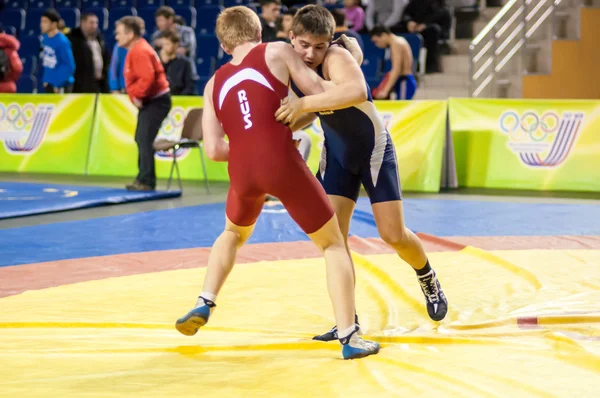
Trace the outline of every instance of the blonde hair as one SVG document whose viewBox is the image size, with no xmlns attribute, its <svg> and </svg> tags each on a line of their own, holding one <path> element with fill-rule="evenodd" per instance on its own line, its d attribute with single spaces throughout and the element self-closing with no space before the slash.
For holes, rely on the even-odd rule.
<svg viewBox="0 0 600 398">
<path fill-rule="evenodd" d="M 224 47 L 231 51 L 236 47 L 247 42 L 253 42 L 260 41 L 261 33 L 261 23 L 256 13 L 249 8 L 244 6 L 236 6 L 225 9 L 218 17 L 216 23 L 216 34 L 219 41 Z"/>
</svg>

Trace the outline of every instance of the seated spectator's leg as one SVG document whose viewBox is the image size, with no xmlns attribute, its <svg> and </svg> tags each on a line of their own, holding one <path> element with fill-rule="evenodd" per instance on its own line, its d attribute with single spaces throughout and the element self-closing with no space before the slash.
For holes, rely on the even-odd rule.
<svg viewBox="0 0 600 398">
<path fill-rule="evenodd" d="M 450 36 L 450 32 L 452 19 L 452 16 L 450 12 L 447 8 L 440 8 L 432 17 L 432 23 L 440 26 L 441 32 L 441 40 L 449 40 Z"/>
<path fill-rule="evenodd" d="M 426 27 L 422 32 L 420 32 L 423 37 L 425 46 L 427 50 L 426 69 L 426 73 L 432 73 L 441 72 L 441 65 L 439 57 L 439 41 L 441 34 L 441 29 L 439 25 L 435 24 L 431 24 Z"/>
</svg>

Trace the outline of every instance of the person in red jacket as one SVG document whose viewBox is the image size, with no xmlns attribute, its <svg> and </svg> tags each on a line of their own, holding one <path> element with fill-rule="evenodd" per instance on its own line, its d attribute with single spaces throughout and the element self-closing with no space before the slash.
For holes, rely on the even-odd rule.
<svg viewBox="0 0 600 398">
<path fill-rule="evenodd" d="M 146 40 L 142 38 L 144 31 L 144 22 L 140 17 L 126 16 L 118 21 L 116 27 L 116 39 L 119 46 L 129 49 L 125 61 L 124 74 L 127 94 L 135 106 L 139 108 L 138 119 L 135 135 L 135 140 L 138 147 L 138 162 L 139 172 L 134 182 L 127 186 L 127 190 L 142 191 L 154 190 L 156 186 L 156 181 L 153 143 L 157 135 L 163 120 L 167 117 L 172 105 L 169 86 L 163 66 L 156 52 Z"/>
<path fill-rule="evenodd" d="M 0 65 L 0 93 L 15 93 L 17 88 L 16 86 L 16 82 L 19 78 L 23 69 L 23 65 L 19 57 L 18 52 L 20 45 L 19 41 L 13 36 L 6 34 L 2 31 L 0 31 L 0 50 L 3 50 L 8 60 L 8 65 Z"/>
</svg>

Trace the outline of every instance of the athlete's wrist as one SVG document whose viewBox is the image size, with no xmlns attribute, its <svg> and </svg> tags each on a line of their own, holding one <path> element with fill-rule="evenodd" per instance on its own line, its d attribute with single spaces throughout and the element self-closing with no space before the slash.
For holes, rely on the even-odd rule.
<svg viewBox="0 0 600 398">
<path fill-rule="evenodd" d="M 303 97 L 298 99 L 299 108 L 302 114 L 303 113 L 307 113 L 307 105 L 306 98 L 308 97 Z"/>
</svg>

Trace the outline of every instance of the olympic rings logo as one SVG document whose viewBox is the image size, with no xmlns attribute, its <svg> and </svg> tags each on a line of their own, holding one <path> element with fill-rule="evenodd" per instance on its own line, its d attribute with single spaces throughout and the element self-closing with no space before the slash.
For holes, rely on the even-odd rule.
<svg viewBox="0 0 600 398">
<path fill-rule="evenodd" d="M 536 112 L 530 111 L 524 112 L 520 117 L 516 111 L 506 111 L 500 118 L 499 122 L 501 130 L 505 133 L 508 134 L 512 141 L 520 142 L 528 139 L 534 142 L 540 142 L 545 140 L 549 134 L 555 133 L 558 129 L 560 124 L 560 119 L 559 115 L 551 111 L 546 112 L 540 117 Z"/>
<path fill-rule="evenodd" d="M 24 130 L 31 126 L 31 125 L 35 119 L 36 113 L 36 107 L 32 104 L 26 104 L 21 107 L 20 105 L 13 103 L 7 106 L 0 102 L 0 124 L 8 123 L 10 126 L 18 131 Z"/>
<path fill-rule="evenodd" d="M 186 111 L 180 107 L 175 107 L 170 111 L 168 115 L 163 122 L 160 130 L 159 135 L 169 137 L 175 134 L 183 127 L 186 115 Z"/>
</svg>

